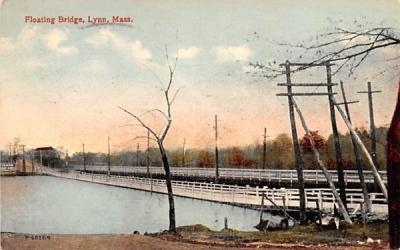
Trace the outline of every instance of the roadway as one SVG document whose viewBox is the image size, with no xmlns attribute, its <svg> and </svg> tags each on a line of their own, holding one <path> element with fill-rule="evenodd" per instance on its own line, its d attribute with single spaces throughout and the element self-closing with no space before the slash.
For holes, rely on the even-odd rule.
<svg viewBox="0 0 400 250">
<path fill-rule="evenodd" d="M 257 186 L 284 187 L 295 187 L 297 184 L 297 174 L 296 170 L 268 169 L 255 169 L 233 168 L 220 168 L 220 183 Z M 171 167 L 171 173 L 174 180 L 201 181 L 214 182 L 215 176 L 215 168 L 195 168 Z M 328 187 L 325 177 L 321 170 L 304 170 L 304 180 L 306 187 Z M 147 177 L 147 168 L 142 166 L 138 167 L 134 166 L 111 166 L 111 173 L 117 175 L 123 175 L 143 177 Z M 359 179 L 357 170 L 344 170 L 346 187 L 351 188 L 359 188 Z M 364 170 L 364 177 L 370 191 L 376 190 L 374 183 L 374 177 L 372 171 Z M 164 169 L 161 167 L 150 167 L 149 171 L 152 178 L 164 178 Z M 107 166 L 86 166 L 86 172 L 102 174 L 107 172 Z M 330 171 L 333 178 L 334 182 L 338 182 L 337 172 L 334 169 Z M 379 171 L 385 183 L 387 180 L 386 171 Z M 84 169 L 82 165 L 77 165 L 72 167 L 76 170 L 83 171 Z"/>
</svg>

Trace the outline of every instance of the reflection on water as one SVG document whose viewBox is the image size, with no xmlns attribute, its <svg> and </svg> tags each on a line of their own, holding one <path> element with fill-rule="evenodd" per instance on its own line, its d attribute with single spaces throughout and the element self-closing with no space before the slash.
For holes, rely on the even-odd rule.
<svg viewBox="0 0 400 250">
<path fill-rule="evenodd" d="M 154 232 L 168 229 L 168 200 L 166 195 L 158 194 L 79 181 L 43 176 L 27 176 L 25 177 L 15 177 L 1 178 L 1 231 L 27 233 L 52 233 L 75 234 L 120 233 L 131 233 L 135 230 L 142 232 Z M 251 210 L 211 202 L 175 197 L 177 225 L 202 224 L 216 230 L 222 229 L 224 224 L 224 217 L 228 218 L 229 227 L 241 230 L 256 230 L 252 227 L 258 222 L 258 212 Z"/>
</svg>

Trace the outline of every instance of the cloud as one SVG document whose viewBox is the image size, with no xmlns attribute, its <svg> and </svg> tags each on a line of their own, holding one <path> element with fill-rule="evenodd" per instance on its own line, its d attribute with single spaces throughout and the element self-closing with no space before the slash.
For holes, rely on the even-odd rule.
<svg viewBox="0 0 400 250">
<path fill-rule="evenodd" d="M 79 50 L 74 46 L 61 46 L 61 43 L 68 40 L 68 33 L 64 31 L 57 29 L 55 29 L 51 31 L 45 36 L 45 41 L 47 46 L 50 50 L 54 51 L 60 54 L 64 54 L 66 55 L 70 54 L 75 53 Z"/>
<path fill-rule="evenodd" d="M 37 26 L 25 26 L 22 31 L 18 34 L 17 41 L 18 46 L 25 47 L 25 48 L 30 47 L 35 40 L 38 36 L 39 31 L 39 27 Z"/>
<path fill-rule="evenodd" d="M 176 56 L 180 59 L 191 59 L 198 56 L 200 54 L 201 50 L 200 48 L 193 46 L 192 47 L 185 49 L 178 49 Z"/>
<path fill-rule="evenodd" d="M 97 48 L 103 46 L 108 43 L 110 43 L 118 48 L 126 48 L 127 46 L 127 40 L 115 34 L 108 29 L 100 29 L 96 34 L 86 39 L 86 42 Z"/>
<path fill-rule="evenodd" d="M 17 47 L 18 49 L 24 48 L 30 48 L 35 41 L 37 41 L 38 33 L 39 28 L 37 27 L 29 26 L 25 26 L 21 32 L 20 32 L 15 40 L 8 37 L 0 37 L 0 54 L 4 55 L 5 54 L 9 54 L 15 51 Z"/>
<path fill-rule="evenodd" d="M 0 54 L 8 54 L 14 52 L 19 52 L 27 54 L 31 54 L 37 49 L 36 45 L 42 46 L 43 42 L 49 49 L 58 53 L 65 54 L 69 54 L 77 52 L 77 49 L 73 46 L 61 46 L 62 43 L 68 39 L 68 33 L 64 31 L 55 29 L 45 34 L 41 28 L 37 26 L 25 26 L 17 36 L 15 40 L 7 37 L 0 37 Z M 44 64 L 42 63 L 38 64 L 36 60 L 31 66 L 34 65 L 42 67 Z"/>
<path fill-rule="evenodd" d="M 16 47 L 14 44 L 9 38 L 5 37 L 0 37 L 0 55 L 5 55 L 10 53 L 13 52 Z"/>
<path fill-rule="evenodd" d="M 12 54 L 17 55 L 15 54 L 23 55 L 24 59 L 22 64 L 20 65 L 31 69 L 35 69 L 47 67 L 49 65 L 45 61 L 32 55 L 32 51 L 36 50 L 33 45 L 41 39 L 39 32 L 40 31 L 39 27 L 27 26 L 18 34 L 16 39 L 12 39 L 7 37 L 0 37 L 0 55 Z"/>
<path fill-rule="evenodd" d="M 132 55 L 137 62 L 145 63 L 146 62 L 150 60 L 152 56 L 151 52 L 148 49 L 144 48 L 139 40 L 135 40 L 132 44 L 131 48 L 132 52 Z"/>
<path fill-rule="evenodd" d="M 227 47 L 217 47 L 214 51 L 216 55 L 218 61 L 235 61 L 239 60 L 240 61 L 244 61 L 248 60 L 251 55 L 251 51 L 247 44 L 243 44 L 243 45 Z"/>
<path fill-rule="evenodd" d="M 125 38 L 119 35 L 114 33 L 108 29 L 100 29 L 96 34 L 86 39 L 86 42 L 96 48 L 103 46 L 110 45 L 121 51 L 121 53 L 125 53 L 130 52 L 130 54 L 136 63 L 141 64 L 148 64 L 152 57 L 151 51 L 145 48 L 139 40 L 129 41 Z"/>
</svg>

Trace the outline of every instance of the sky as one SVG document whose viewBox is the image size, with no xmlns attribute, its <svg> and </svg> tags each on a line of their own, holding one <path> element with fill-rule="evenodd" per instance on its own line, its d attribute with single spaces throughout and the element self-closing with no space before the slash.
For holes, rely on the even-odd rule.
<svg viewBox="0 0 400 250">
<path fill-rule="evenodd" d="M 112 151 L 132 149 L 139 143 L 144 149 L 146 141 L 135 137 L 146 135 L 146 131 L 134 123 L 133 119 L 117 107 L 123 107 L 135 114 L 143 114 L 148 110 L 157 108 L 165 110 L 165 101 L 161 89 L 168 81 L 167 53 L 172 63 L 178 57 L 173 90 L 181 89 L 172 108 L 172 126 L 165 143 L 171 149 L 180 147 L 185 137 L 187 148 L 207 148 L 214 146 L 214 115 L 218 114 L 219 142 L 222 147 L 247 145 L 261 142 L 264 126 L 270 139 L 281 133 L 290 133 L 287 98 L 275 96 L 285 90 L 275 85 L 285 78 L 268 79 L 259 74 L 247 74 L 251 62 L 282 62 L 296 58 L 304 52 L 294 51 L 281 43 L 300 43 L 327 31 L 335 24 L 348 29 L 356 27 L 355 19 L 367 27 L 393 27 L 397 32 L 400 25 L 400 1 L 345 0 L 319 1 L 314 0 L 288 1 L 193 0 L 163 1 L 159 0 L 141 1 L 88 1 L 20 0 L 0 0 L 0 149 L 8 149 L 8 144 L 18 137 L 27 148 L 51 146 L 67 149 L 71 152 L 80 151 L 84 142 L 86 151 L 103 152 L 107 151 L 107 136 L 111 137 Z M 396 98 L 396 88 L 400 77 L 398 70 L 389 70 L 383 75 L 379 75 L 379 69 L 390 66 L 388 59 L 400 54 L 399 47 L 382 50 L 372 54 L 352 77 L 343 72 L 335 75 L 333 81 L 343 80 L 346 84 L 348 99 L 357 99 L 361 102 L 350 107 L 355 126 L 369 127 L 367 96 L 356 93 L 366 89 L 366 82 L 371 80 L 374 88 L 384 91 L 374 96 L 376 126 L 386 126 L 390 121 Z M 310 128 L 326 136 L 331 132 L 327 97 L 297 98 Z M 25 16 L 46 17 L 70 16 L 87 18 L 121 16 L 134 18 L 130 25 L 103 25 L 88 27 L 88 23 L 72 24 L 25 23 Z M 316 72 L 312 75 L 303 74 L 293 75 L 294 81 L 308 80 L 325 81 L 324 72 Z M 162 127 L 161 116 L 147 114 L 142 119 L 157 131 Z M 346 132 L 346 127 L 338 115 L 338 125 L 342 133 Z M 305 134 L 299 126 L 299 135 Z"/>
</svg>

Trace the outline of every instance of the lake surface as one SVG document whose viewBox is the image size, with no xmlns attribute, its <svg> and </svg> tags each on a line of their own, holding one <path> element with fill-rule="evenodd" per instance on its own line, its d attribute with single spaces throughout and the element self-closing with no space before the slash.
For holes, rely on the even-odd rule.
<svg viewBox="0 0 400 250">
<path fill-rule="evenodd" d="M 152 193 L 130 189 L 46 176 L 12 177 L 0 178 L 1 194 L 1 232 L 36 233 L 81 234 L 131 233 L 136 230 L 142 233 L 147 232 L 156 232 L 168 229 L 168 200 L 166 195 Z M 185 198 L 175 197 L 176 217 L 177 225 L 203 224 L 215 230 L 221 230 L 224 225 L 224 217 L 228 217 L 228 227 L 240 230 L 254 231 L 253 226 L 258 223 L 259 215 L 257 211 L 222 204 Z"/>
</svg>

